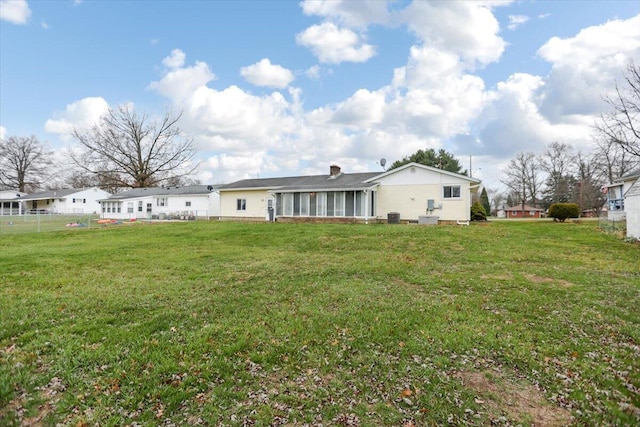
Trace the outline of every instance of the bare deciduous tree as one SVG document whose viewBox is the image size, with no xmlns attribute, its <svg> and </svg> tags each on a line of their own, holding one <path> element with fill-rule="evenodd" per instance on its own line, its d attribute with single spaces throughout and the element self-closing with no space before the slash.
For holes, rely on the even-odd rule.
<svg viewBox="0 0 640 427">
<path fill-rule="evenodd" d="M 15 189 L 21 192 L 27 192 L 36 190 L 41 188 L 51 174 L 52 158 L 52 152 L 47 148 L 45 144 L 40 142 L 37 137 L 33 136 L 27 137 L 10 136 L 6 139 L 0 141 L 0 184 L 4 187 L 10 189 Z"/>
<path fill-rule="evenodd" d="M 594 165 L 598 178 L 602 179 L 605 183 L 612 183 L 622 176 L 626 175 L 640 166 L 640 157 L 633 156 L 623 149 L 616 143 L 606 138 L 601 134 L 598 133 L 593 136 L 597 146 L 595 150 L 593 159 Z"/>
<path fill-rule="evenodd" d="M 545 182 L 545 198 L 548 203 L 563 202 L 568 202 L 572 195 L 572 190 L 573 172 L 575 169 L 575 157 L 572 147 L 565 143 L 554 142 L 549 145 L 540 158 L 540 166 L 547 174 L 547 178 Z"/>
<path fill-rule="evenodd" d="M 195 144 L 193 139 L 185 136 L 177 124 L 181 116 L 167 112 L 158 120 L 153 120 L 145 114 L 139 115 L 130 107 L 122 106 L 115 110 L 110 110 L 102 119 L 100 123 L 89 130 L 74 129 L 73 136 L 82 149 L 78 152 L 71 152 L 70 156 L 76 165 L 85 171 L 97 177 L 101 185 L 120 187 L 149 187 L 171 180 L 187 176 L 198 167 L 191 164 L 195 154 Z"/>
<path fill-rule="evenodd" d="M 521 152 L 517 154 L 516 158 L 511 160 L 505 172 L 505 177 L 500 181 L 504 184 L 517 196 L 519 202 L 522 206 L 523 213 L 524 212 L 526 203 L 530 203 L 535 206 L 537 202 L 537 198 L 540 190 L 541 184 L 538 161 L 534 154 Z"/>
<path fill-rule="evenodd" d="M 605 202 L 607 196 L 601 191 L 604 184 L 604 180 L 598 176 L 594 160 L 596 156 L 588 157 L 583 156 L 582 153 L 578 153 L 575 159 L 577 168 L 576 175 L 576 184 L 572 201 L 576 203 L 580 206 L 581 211 L 589 209 L 593 209 L 599 212 Z"/>
<path fill-rule="evenodd" d="M 616 82 L 615 89 L 615 95 L 606 97 L 605 100 L 609 105 L 611 109 L 609 112 L 601 114 L 601 118 L 595 125 L 596 130 L 604 139 L 614 143 L 633 156 L 640 156 L 640 65 L 636 65 L 632 59 L 628 65 L 624 73 L 624 81 L 621 86 Z"/>
</svg>

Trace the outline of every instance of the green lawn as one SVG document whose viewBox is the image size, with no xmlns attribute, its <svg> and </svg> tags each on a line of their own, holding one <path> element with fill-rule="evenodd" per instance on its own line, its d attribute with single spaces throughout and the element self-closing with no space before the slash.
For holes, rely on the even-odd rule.
<svg viewBox="0 0 640 427">
<path fill-rule="evenodd" d="M 343 425 L 379 426 L 476 425 L 636 425 L 640 420 L 640 246 L 600 232 L 596 223 L 498 222 L 468 226 L 251 224 L 206 222 L 66 229 L 58 232 L 5 235 L 0 239 L 0 425 L 138 426 Z"/>
</svg>

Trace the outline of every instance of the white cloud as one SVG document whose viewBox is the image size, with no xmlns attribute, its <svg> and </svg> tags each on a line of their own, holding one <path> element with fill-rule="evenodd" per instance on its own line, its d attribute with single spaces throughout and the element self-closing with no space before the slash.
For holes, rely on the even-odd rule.
<svg viewBox="0 0 640 427">
<path fill-rule="evenodd" d="M 31 11 L 26 0 L 0 0 L 0 20 L 4 20 L 16 24 L 26 24 L 31 16 Z"/>
<path fill-rule="evenodd" d="M 364 43 L 361 37 L 350 29 L 337 27 L 334 23 L 326 22 L 319 25 L 313 25 L 295 36 L 297 43 L 310 49 L 320 62 L 327 63 L 356 62 L 365 62 L 375 55 L 375 50 L 374 46 Z"/>
<path fill-rule="evenodd" d="M 387 0 L 361 0 L 357 1 L 329 0 L 306 0 L 301 3 L 302 11 L 307 15 L 314 15 L 332 19 L 342 23 L 350 27 L 356 27 L 363 28 L 371 24 L 384 24 L 389 22 L 391 18 L 389 11 L 389 6 L 395 2 Z"/>
<path fill-rule="evenodd" d="M 87 97 L 69 104 L 66 108 L 64 112 L 57 114 L 56 118 L 47 120 L 45 124 L 45 130 L 48 132 L 59 134 L 65 139 L 73 132 L 74 128 L 89 128 L 98 123 L 101 117 L 108 111 L 109 107 L 108 103 L 102 97 Z"/>
<path fill-rule="evenodd" d="M 508 29 L 513 31 L 514 30 L 519 26 L 529 21 L 529 17 L 528 17 L 524 15 L 509 15 L 509 23 L 507 26 Z"/>
<path fill-rule="evenodd" d="M 552 64 L 552 69 L 542 95 L 543 102 L 541 108 L 545 115 L 553 121 L 560 121 L 567 117 L 577 115 L 596 115 L 604 108 L 602 97 L 614 90 L 614 81 L 621 79 L 621 73 L 630 58 L 640 58 L 640 15 L 627 20 L 615 20 L 581 30 L 576 36 L 563 39 L 558 37 L 552 38 L 538 50 L 538 55 Z"/>
<path fill-rule="evenodd" d="M 7 130 L 4 126 L 0 126 L 0 140 L 2 140 L 6 138 L 7 134 Z"/>
<path fill-rule="evenodd" d="M 160 81 L 151 83 L 148 88 L 154 90 L 178 103 L 182 104 L 197 90 L 216 78 L 215 74 L 211 72 L 207 64 L 203 62 L 196 62 L 195 66 L 190 67 L 173 69 L 166 73 Z"/>
<path fill-rule="evenodd" d="M 289 70 L 279 65 L 272 64 L 268 58 L 265 58 L 254 64 L 240 69 L 240 73 L 247 81 L 257 86 L 262 86 L 278 88 L 286 88 L 294 79 L 293 73 Z"/>
<path fill-rule="evenodd" d="M 380 123 L 384 116 L 385 100 L 385 95 L 381 92 L 371 92 L 365 89 L 360 89 L 349 98 L 338 106 L 333 114 L 332 121 L 343 125 L 360 128 L 368 128 Z"/>
<path fill-rule="evenodd" d="M 43 30 L 47 30 L 51 27 L 44 21 L 42 21 L 41 24 L 41 28 L 45 29 Z"/>
<path fill-rule="evenodd" d="M 177 109 L 183 112 L 183 117 L 190 131 L 199 135 L 206 146 L 210 149 L 224 149 L 245 150 L 256 149 L 262 146 L 269 147 L 292 130 L 291 112 L 294 106 L 285 99 L 283 95 L 277 92 L 264 96 L 256 96 L 244 91 L 235 85 L 222 90 L 217 90 L 206 86 L 215 77 L 206 63 L 198 62 L 193 66 L 188 66 L 169 71 L 161 80 L 150 84 L 149 88 L 169 98 Z"/>
<path fill-rule="evenodd" d="M 179 49 L 175 49 L 171 51 L 170 55 L 164 58 L 162 62 L 163 65 L 171 69 L 182 67 L 184 65 L 186 57 L 185 53 Z"/>
<path fill-rule="evenodd" d="M 487 3 L 466 1 L 446 2 L 442 1 L 436 2 L 416 1 L 400 12 L 402 19 L 408 26 L 426 45 L 459 55 L 468 67 L 472 66 L 477 62 L 483 65 L 499 60 L 505 48 L 505 42 L 499 35 L 499 24 Z"/>
<path fill-rule="evenodd" d="M 317 80 L 319 79 L 321 74 L 321 70 L 320 66 L 316 64 L 316 65 L 313 66 L 305 70 L 305 74 L 309 79 L 313 80 Z"/>
</svg>

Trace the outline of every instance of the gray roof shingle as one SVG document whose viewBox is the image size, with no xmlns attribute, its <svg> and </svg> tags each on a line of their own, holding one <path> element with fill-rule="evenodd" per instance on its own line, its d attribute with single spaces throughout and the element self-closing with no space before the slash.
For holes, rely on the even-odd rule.
<svg viewBox="0 0 640 427">
<path fill-rule="evenodd" d="M 149 196 L 170 196 L 193 195 L 208 194 L 218 187 L 210 185 L 191 185 L 189 186 L 178 186 L 134 188 L 111 196 L 105 200 L 119 200 Z"/>
<path fill-rule="evenodd" d="M 250 179 L 242 180 L 218 187 L 220 191 L 225 191 L 245 189 L 269 189 L 278 190 L 284 192 L 291 191 L 336 190 L 365 189 L 376 185 L 373 183 L 365 183 L 366 180 L 371 179 L 381 174 L 379 173 L 342 173 L 334 177 L 327 175 L 297 176 L 291 177 Z"/>
<path fill-rule="evenodd" d="M 41 191 L 28 194 L 20 197 L 15 200 L 38 200 L 47 199 L 64 198 L 69 195 L 74 194 L 87 189 L 88 188 L 78 188 L 74 189 L 62 189 Z"/>
</svg>

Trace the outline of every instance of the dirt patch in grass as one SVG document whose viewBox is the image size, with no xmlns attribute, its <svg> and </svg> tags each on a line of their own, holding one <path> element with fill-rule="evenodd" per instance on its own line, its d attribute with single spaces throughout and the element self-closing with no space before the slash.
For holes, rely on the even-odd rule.
<svg viewBox="0 0 640 427">
<path fill-rule="evenodd" d="M 505 415 L 512 419 L 534 426 L 558 427 L 571 425 L 572 419 L 570 412 L 565 409 L 553 405 L 547 401 L 541 391 L 529 384 L 511 380 L 503 374 L 493 371 L 485 371 L 483 372 L 462 372 L 457 375 L 466 387 L 473 390 L 477 394 L 476 403 L 482 406 L 490 413 L 498 417 Z"/>
<path fill-rule="evenodd" d="M 16 417 L 19 422 L 21 427 L 39 427 L 46 424 L 44 421 L 47 416 L 54 412 L 56 404 L 60 398 L 59 393 L 63 392 L 66 388 L 59 378 L 54 376 L 48 384 L 40 389 L 40 397 L 44 402 L 37 407 L 36 415 L 28 417 L 26 415 L 28 411 L 25 407 L 28 397 L 26 392 L 21 393 L 19 397 L 9 402 L 6 408 L 0 411 L 0 420 L 12 414 Z"/>
<path fill-rule="evenodd" d="M 564 280 L 538 276 L 536 275 L 526 275 L 525 277 L 529 280 L 534 283 L 553 284 L 557 285 L 560 287 L 566 288 L 574 286 L 574 284 L 570 282 Z"/>
</svg>

